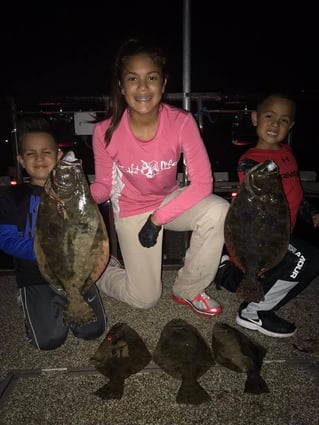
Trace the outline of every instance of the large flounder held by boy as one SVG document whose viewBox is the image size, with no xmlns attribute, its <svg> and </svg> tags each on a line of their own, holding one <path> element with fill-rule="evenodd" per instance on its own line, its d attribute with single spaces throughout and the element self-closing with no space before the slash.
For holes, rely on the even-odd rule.
<svg viewBox="0 0 319 425">
<path fill-rule="evenodd" d="M 238 194 L 231 204 L 225 219 L 224 232 L 226 246 L 234 262 L 244 272 L 244 276 L 236 291 L 238 296 L 247 302 L 258 302 L 264 299 L 263 280 L 263 274 L 277 265 L 282 260 L 288 249 L 290 234 L 290 214 L 288 204 L 283 187 L 277 164 L 270 159 L 254 166 L 247 171 L 244 182 L 241 186 Z"/>
<path fill-rule="evenodd" d="M 59 161 L 51 172 L 45 184 L 39 203 L 34 240 L 34 248 L 40 270 L 45 279 L 56 288 L 63 290 L 67 297 L 67 301 L 64 311 L 64 323 L 83 325 L 96 320 L 94 312 L 83 296 L 93 283 L 97 281 L 105 268 L 109 259 L 109 240 L 107 230 L 102 216 L 97 205 L 91 196 L 89 186 L 83 170 L 81 160 L 75 157 L 74 152 L 70 151 Z"/>
</svg>

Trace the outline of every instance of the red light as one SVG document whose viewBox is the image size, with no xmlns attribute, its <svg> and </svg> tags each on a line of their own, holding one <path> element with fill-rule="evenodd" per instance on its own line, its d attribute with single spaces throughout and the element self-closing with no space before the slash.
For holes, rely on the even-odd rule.
<svg viewBox="0 0 319 425">
<path fill-rule="evenodd" d="M 253 143 L 251 142 L 242 140 L 234 139 L 233 138 L 232 143 L 233 145 L 238 146 L 245 146 Z"/>
<path fill-rule="evenodd" d="M 15 180 L 11 180 L 10 183 L 10 185 L 17 185 L 17 181 Z"/>
</svg>

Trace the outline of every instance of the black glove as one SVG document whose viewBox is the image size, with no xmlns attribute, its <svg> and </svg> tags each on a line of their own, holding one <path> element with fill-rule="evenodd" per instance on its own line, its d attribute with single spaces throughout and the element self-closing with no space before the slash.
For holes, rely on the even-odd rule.
<svg viewBox="0 0 319 425">
<path fill-rule="evenodd" d="M 147 247 L 151 247 L 155 245 L 157 240 L 158 234 L 163 226 L 157 225 L 155 225 L 151 220 L 151 214 L 138 234 L 139 240 L 142 246 Z"/>
</svg>

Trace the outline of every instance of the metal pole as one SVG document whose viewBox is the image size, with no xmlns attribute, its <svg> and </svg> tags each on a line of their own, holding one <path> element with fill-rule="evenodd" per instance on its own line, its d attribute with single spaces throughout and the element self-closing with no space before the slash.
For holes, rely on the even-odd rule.
<svg viewBox="0 0 319 425">
<path fill-rule="evenodd" d="M 190 58 L 191 42 L 191 24 L 190 26 L 191 18 L 191 0 L 184 0 L 183 17 L 183 108 L 190 112 L 191 108 L 191 100 L 190 96 L 191 90 L 191 77 L 190 79 L 191 71 L 191 63 Z M 185 163 L 183 159 L 183 185 L 187 187 L 188 181 L 187 168 Z"/>
<path fill-rule="evenodd" d="M 184 0 L 183 19 L 183 106 L 186 110 L 190 111 L 191 107 L 190 97 L 191 89 L 191 63 L 190 59 L 191 49 L 191 27 L 190 23 L 191 17 L 191 0 Z"/>
<path fill-rule="evenodd" d="M 190 26 L 191 4 L 191 0 L 184 0 L 183 17 L 183 109 L 190 111 L 191 109 L 191 98 L 190 100 L 191 87 L 190 68 L 191 70 L 190 59 L 190 50 L 191 30 Z M 185 163 L 183 160 L 183 184 L 185 187 L 188 183 L 188 177 L 187 168 Z"/>
<path fill-rule="evenodd" d="M 191 0 L 184 0 L 183 17 L 183 108 L 188 111 L 192 110 L 191 109 L 191 97 L 190 99 L 191 91 L 191 63 L 190 59 L 191 53 L 191 27 L 190 23 L 191 19 Z M 183 157 L 183 186 L 187 186 L 189 182 L 188 181 L 188 173 L 186 163 Z M 190 241 L 191 232 L 184 232 L 184 257 Z"/>
<path fill-rule="evenodd" d="M 11 117 L 11 123 L 12 127 L 11 132 L 11 142 L 14 147 L 16 157 L 19 153 L 18 141 L 17 128 L 17 121 L 16 106 L 15 101 L 13 97 L 9 98 Z M 16 159 L 16 167 L 17 173 L 16 177 L 19 184 L 23 182 L 23 172 L 20 164 Z"/>
</svg>

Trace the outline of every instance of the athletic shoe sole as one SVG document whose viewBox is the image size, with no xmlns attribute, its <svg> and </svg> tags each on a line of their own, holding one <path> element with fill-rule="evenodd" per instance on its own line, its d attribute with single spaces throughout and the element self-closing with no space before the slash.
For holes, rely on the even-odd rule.
<svg viewBox="0 0 319 425">
<path fill-rule="evenodd" d="M 237 314 L 236 321 L 238 325 L 251 330 L 256 330 L 261 333 L 268 336 L 279 338 L 285 338 L 293 336 L 295 334 L 296 330 L 290 333 L 278 333 L 270 331 L 264 328 L 260 325 L 256 323 L 243 319 L 238 315 Z"/>
<path fill-rule="evenodd" d="M 220 306 L 216 307 L 216 312 L 205 312 L 201 310 L 197 309 L 197 307 L 190 301 L 186 299 L 180 298 L 174 295 L 172 297 L 175 302 L 181 305 L 187 306 L 193 310 L 193 312 L 201 316 L 208 317 L 213 317 L 218 315 L 222 313 L 222 307 Z"/>
<path fill-rule="evenodd" d="M 111 255 L 110 256 L 110 257 L 108 265 L 114 266 L 118 266 L 118 267 L 122 268 L 122 264 L 121 263 L 115 256 Z"/>
</svg>

